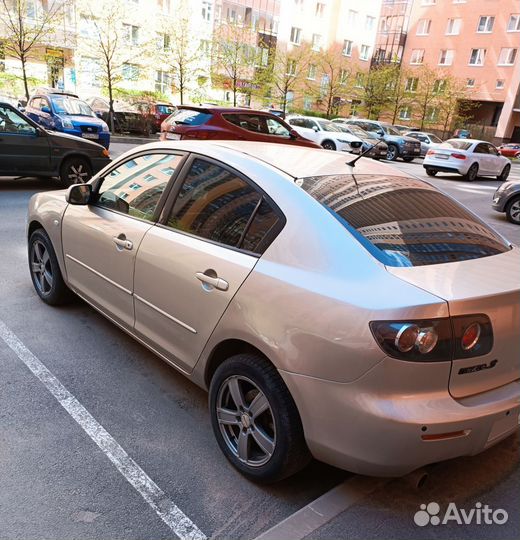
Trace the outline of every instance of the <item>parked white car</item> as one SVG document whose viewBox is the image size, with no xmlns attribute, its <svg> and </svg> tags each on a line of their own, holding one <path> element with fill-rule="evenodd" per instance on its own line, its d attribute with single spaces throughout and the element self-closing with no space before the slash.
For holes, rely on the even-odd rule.
<svg viewBox="0 0 520 540">
<path fill-rule="evenodd" d="M 466 180 L 473 181 L 479 176 L 496 176 L 498 180 L 505 181 L 510 173 L 511 165 L 508 159 L 500 155 L 496 147 L 485 141 L 469 139 L 451 139 L 436 147 L 428 150 L 423 163 L 426 173 L 430 176 L 434 176 L 439 172 L 448 172 L 457 173 L 464 176 Z"/>
<path fill-rule="evenodd" d="M 355 135 L 344 132 L 330 120 L 305 116 L 292 116 L 285 120 L 302 136 L 320 145 L 325 149 L 359 153 L 361 149 L 363 142 L 360 138 Z"/>
</svg>

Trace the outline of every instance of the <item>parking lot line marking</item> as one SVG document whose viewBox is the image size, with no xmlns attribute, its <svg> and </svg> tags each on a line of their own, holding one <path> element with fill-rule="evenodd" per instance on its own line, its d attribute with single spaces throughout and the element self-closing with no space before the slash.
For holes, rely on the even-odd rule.
<svg viewBox="0 0 520 540">
<path fill-rule="evenodd" d="M 382 486 L 389 482 L 389 479 L 354 476 L 321 496 L 260 535 L 254 540 L 301 540 L 327 523 L 342 512 Z"/>
<path fill-rule="evenodd" d="M 40 381 L 66 411 L 98 446 L 124 477 L 153 509 L 157 514 L 179 539 L 186 540 L 206 540 L 206 536 L 167 496 L 157 485 L 88 411 L 4 323 L 0 319 L 0 337 L 25 365 Z"/>
</svg>

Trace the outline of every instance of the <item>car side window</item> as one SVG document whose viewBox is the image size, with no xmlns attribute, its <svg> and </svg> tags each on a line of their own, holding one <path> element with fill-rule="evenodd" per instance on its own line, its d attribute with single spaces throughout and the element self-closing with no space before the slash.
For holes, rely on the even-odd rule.
<svg viewBox="0 0 520 540">
<path fill-rule="evenodd" d="M 299 118 L 292 118 L 289 120 L 289 124 L 294 126 L 301 127 L 305 127 L 304 124 L 303 119 Z"/>
<path fill-rule="evenodd" d="M 35 109 L 41 109 L 41 98 L 32 98 L 30 102 L 29 101 L 29 106 Z"/>
<path fill-rule="evenodd" d="M 160 199 L 171 177 L 183 159 L 182 155 L 174 154 L 154 153 L 140 156 L 130 159 L 121 164 L 114 169 L 104 178 L 96 196 L 98 206 L 123 213 L 135 217 L 149 221 L 153 221 L 154 214 Z"/>
<path fill-rule="evenodd" d="M 225 120 L 245 130 L 257 133 L 265 133 L 266 129 L 264 126 L 263 118 L 259 115 L 243 114 L 224 114 L 223 116 Z"/>
<path fill-rule="evenodd" d="M 8 107 L 0 106 L 0 133 L 16 135 L 36 135 L 36 129 L 14 110 Z"/>
<path fill-rule="evenodd" d="M 479 143 L 475 148 L 474 153 L 484 154 L 488 154 L 489 153 L 488 150 L 487 145 L 483 143 Z"/>
<path fill-rule="evenodd" d="M 489 154 L 497 156 L 499 155 L 499 153 L 495 147 L 489 144 L 487 144 L 488 152 Z"/>
<path fill-rule="evenodd" d="M 272 228 L 272 220 L 269 216 L 269 209 L 264 207 L 262 212 L 258 212 L 263 202 L 262 194 L 235 173 L 216 164 L 197 158 L 193 163 L 182 185 L 167 222 L 168 227 L 228 246 L 254 251 L 261 247 L 263 238 Z M 250 224 L 251 220 L 255 225 Z"/>
<path fill-rule="evenodd" d="M 272 118 L 267 117 L 266 120 L 267 130 L 270 135 L 273 135 L 288 138 L 290 137 L 290 132 L 279 120 Z"/>
</svg>

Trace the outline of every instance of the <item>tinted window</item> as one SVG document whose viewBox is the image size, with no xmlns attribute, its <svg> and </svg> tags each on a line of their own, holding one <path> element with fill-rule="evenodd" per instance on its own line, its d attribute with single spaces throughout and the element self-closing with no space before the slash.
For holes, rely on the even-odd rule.
<svg viewBox="0 0 520 540">
<path fill-rule="evenodd" d="M 263 116 L 250 114 L 224 114 L 223 117 L 225 120 L 245 130 L 257 133 L 267 133 L 267 129 L 265 125 L 265 120 Z"/>
<path fill-rule="evenodd" d="M 6 133 L 16 135 L 33 135 L 36 133 L 36 129 L 31 125 L 21 116 L 11 108 L 0 105 L 0 133 Z"/>
<path fill-rule="evenodd" d="M 232 172 L 217 165 L 200 159 L 196 159 L 183 183 L 167 223 L 171 227 L 213 241 L 233 247 L 239 247 L 246 227 L 261 198 L 260 194 L 249 184 Z"/>
<path fill-rule="evenodd" d="M 99 190 L 96 203 L 100 206 L 146 220 L 152 221 L 156 208 L 169 180 L 182 159 L 182 156 L 171 154 L 148 154 L 128 160 L 113 170 L 104 179 Z"/>
<path fill-rule="evenodd" d="M 212 116 L 211 114 L 198 111 L 199 110 L 185 109 L 179 109 L 176 113 L 169 117 L 168 121 L 171 123 L 179 123 L 177 124 L 196 126 L 201 125 L 207 122 Z"/>
<path fill-rule="evenodd" d="M 337 175 L 305 178 L 301 187 L 333 215 L 379 260 L 388 266 L 416 266 L 445 263 L 489 256 L 508 251 L 509 247 L 490 229 L 457 203 L 429 185 L 413 179 L 380 175 Z"/>
<path fill-rule="evenodd" d="M 278 226 L 280 221 L 279 216 L 265 200 L 263 200 L 257 210 L 248 228 L 241 245 L 243 249 L 260 254 L 264 252 L 273 236 L 272 234 Z"/>
<path fill-rule="evenodd" d="M 484 154 L 488 154 L 489 152 L 488 145 L 481 143 L 476 146 L 474 150 L 474 153 Z"/>
</svg>

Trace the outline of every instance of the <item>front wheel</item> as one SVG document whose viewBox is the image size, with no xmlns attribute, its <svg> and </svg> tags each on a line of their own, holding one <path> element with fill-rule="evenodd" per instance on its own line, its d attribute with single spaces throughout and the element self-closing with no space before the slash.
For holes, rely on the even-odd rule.
<svg viewBox="0 0 520 540">
<path fill-rule="evenodd" d="M 403 161 L 408 163 L 413 161 L 414 159 L 414 157 L 403 157 Z"/>
<path fill-rule="evenodd" d="M 505 182 L 507 179 L 510 173 L 511 167 L 509 164 L 507 164 L 502 171 L 500 175 L 497 176 L 497 179 L 502 182 Z"/>
<path fill-rule="evenodd" d="M 515 224 L 520 225 L 520 196 L 517 196 L 508 202 L 505 209 L 507 218 L 510 222 Z"/>
<path fill-rule="evenodd" d="M 37 229 L 30 235 L 28 253 L 30 273 L 34 288 L 41 299 L 48 304 L 53 305 L 59 305 L 67 303 L 73 297 L 72 293 L 65 283 L 62 276 L 54 249 L 51 241 L 44 229 Z"/>
<path fill-rule="evenodd" d="M 281 480 L 301 470 L 311 460 L 304 438 L 302 425 L 297 408 L 288 390 L 276 369 L 266 360 L 258 356 L 247 354 L 239 354 L 228 359 L 217 368 L 210 385 L 209 402 L 212 427 L 219 446 L 232 465 L 248 478 L 257 482 L 269 483 Z"/>
<path fill-rule="evenodd" d="M 389 144 L 388 146 L 386 159 L 389 161 L 395 161 L 399 154 L 398 147 L 392 144 Z"/>
<path fill-rule="evenodd" d="M 477 178 L 478 174 L 478 165 L 477 163 L 473 163 L 468 170 L 465 176 L 465 179 L 469 181 L 473 181 Z"/>
<path fill-rule="evenodd" d="M 330 150 L 336 150 L 336 146 L 334 142 L 329 140 L 327 140 L 322 143 L 322 147 L 325 149 Z"/>
<path fill-rule="evenodd" d="M 92 169 L 89 162 L 83 157 L 78 156 L 65 159 L 60 168 L 60 180 L 64 187 L 67 187 L 74 184 L 86 183 L 92 176 Z"/>
</svg>

